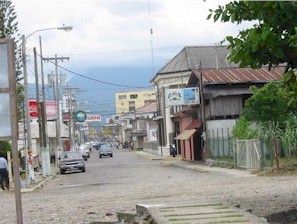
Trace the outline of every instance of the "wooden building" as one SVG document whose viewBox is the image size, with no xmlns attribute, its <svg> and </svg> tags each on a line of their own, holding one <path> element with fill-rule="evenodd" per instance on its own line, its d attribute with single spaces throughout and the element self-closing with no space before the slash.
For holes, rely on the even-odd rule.
<svg viewBox="0 0 297 224">
<path fill-rule="evenodd" d="M 200 96 L 201 100 L 199 105 L 191 106 L 184 106 L 182 110 L 174 114 L 175 128 L 175 137 L 178 150 L 181 154 L 183 160 L 192 161 L 203 160 L 208 157 L 207 153 L 211 149 L 207 149 L 206 141 L 207 135 L 212 134 L 213 137 L 225 137 L 230 135 L 237 119 L 243 111 L 244 103 L 252 94 L 250 90 L 251 86 L 261 87 L 267 83 L 281 78 L 284 70 L 281 66 L 269 71 L 268 68 L 254 69 L 247 68 L 203 69 L 201 73 L 197 70 L 193 70 L 189 79 L 188 87 L 199 87 Z"/>
</svg>

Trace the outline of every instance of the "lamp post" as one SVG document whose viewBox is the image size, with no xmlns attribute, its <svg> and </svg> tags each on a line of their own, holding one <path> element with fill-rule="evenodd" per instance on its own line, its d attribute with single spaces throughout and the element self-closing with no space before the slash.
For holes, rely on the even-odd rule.
<svg viewBox="0 0 297 224">
<path fill-rule="evenodd" d="M 54 27 L 35 30 L 35 31 L 26 36 L 22 34 L 22 60 L 23 64 L 24 82 L 24 92 L 25 110 L 26 130 L 27 130 L 26 141 L 27 144 L 25 148 L 26 168 L 26 176 L 28 176 L 27 173 L 29 170 L 29 179 L 34 180 L 34 173 L 30 164 L 26 163 L 28 162 L 28 149 L 32 149 L 31 132 L 31 122 L 29 110 L 28 93 L 28 76 L 27 72 L 26 55 L 26 45 L 27 39 L 36 33 L 39 32 L 58 29 L 57 30 L 71 31 L 73 27 L 71 26 L 62 26 L 60 27 Z"/>
</svg>

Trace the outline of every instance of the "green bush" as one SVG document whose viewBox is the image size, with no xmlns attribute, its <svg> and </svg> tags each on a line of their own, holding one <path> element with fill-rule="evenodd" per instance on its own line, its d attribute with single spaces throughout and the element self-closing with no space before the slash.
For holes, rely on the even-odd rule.
<svg viewBox="0 0 297 224">
<path fill-rule="evenodd" d="M 4 156 L 8 155 L 7 154 L 7 151 L 11 151 L 11 144 L 7 141 L 0 141 L 0 154 Z"/>
<path fill-rule="evenodd" d="M 235 126 L 233 130 L 233 137 L 237 139 L 255 139 L 259 137 L 258 130 L 252 126 L 251 122 L 247 121 L 244 117 L 239 117 L 241 118 L 237 120 Z"/>
</svg>

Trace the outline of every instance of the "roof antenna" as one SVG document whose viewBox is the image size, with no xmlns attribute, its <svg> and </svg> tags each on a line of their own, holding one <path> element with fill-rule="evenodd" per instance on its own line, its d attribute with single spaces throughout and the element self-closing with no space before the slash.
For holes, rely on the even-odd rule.
<svg viewBox="0 0 297 224">
<path fill-rule="evenodd" d="M 153 40 L 153 33 L 152 22 L 151 7 L 151 2 L 152 1 L 148 0 L 148 8 L 149 18 L 150 34 L 150 48 L 151 52 L 152 68 L 152 72 L 154 75 L 155 71 L 154 55 Z"/>
</svg>

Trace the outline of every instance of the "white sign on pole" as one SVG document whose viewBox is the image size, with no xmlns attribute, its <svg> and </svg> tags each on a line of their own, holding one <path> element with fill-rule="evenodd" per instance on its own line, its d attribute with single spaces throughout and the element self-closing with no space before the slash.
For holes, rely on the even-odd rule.
<svg viewBox="0 0 297 224">
<path fill-rule="evenodd" d="M 173 106 L 186 105 L 190 105 L 199 104 L 200 102 L 199 91 L 198 87 L 191 87 L 187 88 L 169 89 L 167 89 L 165 91 L 165 100 L 166 106 Z"/>
<path fill-rule="evenodd" d="M 11 121 L 10 104 L 9 93 L 10 92 L 7 91 L 0 93 L 0 103 L 1 101 L 0 112 L 1 121 L 0 128 L 0 137 L 4 137 L 3 138 L 12 136 L 11 135 Z M 9 89 L 8 67 L 8 57 L 7 53 L 8 49 L 7 48 L 7 44 L 0 44 L 0 88 L 5 88 Z"/>
</svg>

